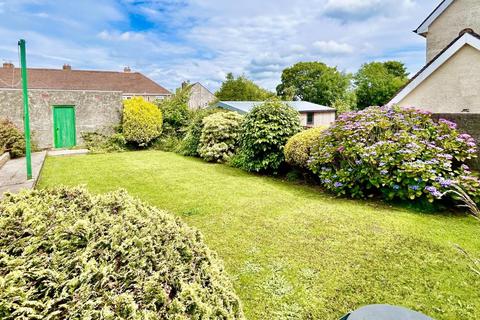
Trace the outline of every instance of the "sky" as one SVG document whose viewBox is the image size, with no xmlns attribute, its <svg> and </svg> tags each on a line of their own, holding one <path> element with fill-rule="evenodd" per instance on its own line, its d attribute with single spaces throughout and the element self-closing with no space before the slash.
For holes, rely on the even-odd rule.
<svg viewBox="0 0 480 320">
<path fill-rule="evenodd" d="M 179 87 L 183 81 L 200 82 L 215 92 L 228 72 L 246 76 L 267 89 L 274 90 L 280 79 L 282 70 L 300 61 L 320 61 L 346 72 L 354 72 L 364 63 L 372 61 L 399 60 L 405 63 L 410 73 L 415 74 L 425 63 L 425 39 L 412 33 L 441 0 L 175 0 L 0 0 L 0 59 L 18 64 L 17 40 L 24 38 L 27 42 L 27 64 L 31 67 L 61 68 L 63 64 L 70 64 L 73 69 L 104 70 L 122 70 L 126 66 L 143 73 L 171 91 Z"/>
</svg>

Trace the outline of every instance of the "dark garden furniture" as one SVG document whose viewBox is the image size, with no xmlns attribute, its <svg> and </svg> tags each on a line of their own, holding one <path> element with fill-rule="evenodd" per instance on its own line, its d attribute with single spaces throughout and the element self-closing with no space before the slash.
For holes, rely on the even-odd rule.
<svg viewBox="0 0 480 320">
<path fill-rule="evenodd" d="M 344 316 L 339 320 L 434 320 L 418 312 L 412 311 L 405 308 L 401 307 L 386 305 L 370 305 L 361 308 L 355 311 Z"/>
</svg>

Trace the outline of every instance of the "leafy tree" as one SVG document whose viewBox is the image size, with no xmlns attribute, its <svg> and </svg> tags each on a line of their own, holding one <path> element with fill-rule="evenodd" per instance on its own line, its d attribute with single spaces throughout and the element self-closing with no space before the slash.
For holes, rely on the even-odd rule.
<svg viewBox="0 0 480 320">
<path fill-rule="evenodd" d="M 169 98 L 161 100 L 157 100 L 156 104 L 162 112 L 163 116 L 163 135 L 166 136 L 182 137 L 185 128 L 188 124 L 190 117 L 190 111 L 188 105 L 190 94 L 190 86 L 186 86 L 185 88 L 179 88 L 173 96 Z"/>
<path fill-rule="evenodd" d="M 390 101 L 398 90 L 405 85 L 408 80 L 408 74 L 403 63 L 396 61 L 388 61 L 386 62 L 374 62 L 363 65 L 354 77 L 354 81 L 356 88 L 357 100 L 359 109 L 363 109 L 370 106 L 380 106 L 384 105 Z"/>
<path fill-rule="evenodd" d="M 357 98 L 354 90 L 348 90 L 345 95 L 345 96 L 341 98 L 336 100 L 332 105 L 331 107 L 335 109 L 336 109 L 337 115 L 339 115 L 343 113 L 353 111 L 357 109 Z"/>
<path fill-rule="evenodd" d="M 263 101 L 275 96 L 275 94 L 264 89 L 259 86 L 252 81 L 248 79 L 244 76 L 240 76 L 235 78 L 232 73 L 228 73 L 225 80 L 222 84 L 219 90 L 215 93 L 216 97 L 220 100 L 229 101 Z"/>
<path fill-rule="evenodd" d="M 302 100 L 329 106 L 344 96 L 350 84 L 349 76 L 337 70 L 337 67 L 330 67 L 323 63 L 319 62 L 300 62 L 289 68 L 283 70 L 281 78 L 281 84 L 277 86 L 277 94 L 285 100 L 289 99 Z"/>
</svg>

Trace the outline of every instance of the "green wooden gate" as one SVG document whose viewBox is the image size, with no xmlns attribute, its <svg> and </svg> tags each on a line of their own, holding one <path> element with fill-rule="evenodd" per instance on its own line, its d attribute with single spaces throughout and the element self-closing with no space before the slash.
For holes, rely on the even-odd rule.
<svg viewBox="0 0 480 320">
<path fill-rule="evenodd" d="M 72 147 L 76 145 L 75 113 L 74 106 L 54 106 L 53 109 L 54 136 L 54 144 L 55 148 L 67 148 Z"/>
</svg>

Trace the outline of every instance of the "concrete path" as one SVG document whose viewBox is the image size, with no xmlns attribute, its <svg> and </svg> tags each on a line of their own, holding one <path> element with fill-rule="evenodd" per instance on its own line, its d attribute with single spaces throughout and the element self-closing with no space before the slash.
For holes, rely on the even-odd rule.
<svg viewBox="0 0 480 320">
<path fill-rule="evenodd" d="M 0 168 L 0 200 L 5 192 L 12 192 L 16 193 L 22 189 L 32 189 L 35 185 L 39 177 L 46 155 L 46 151 L 40 152 L 32 153 L 32 171 L 33 179 L 27 181 L 26 172 L 26 159 L 22 158 L 9 160 L 4 166 Z"/>
<path fill-rule="evenodd" d="M 79 155 L 88 154 L 90 150 L 86 149 L 74 149 L 70 150 L 66 149 L 67 150 L 52 150 L 48 151 L 48 155 L 51 156 L 62 156 Z"/>
</svg>

